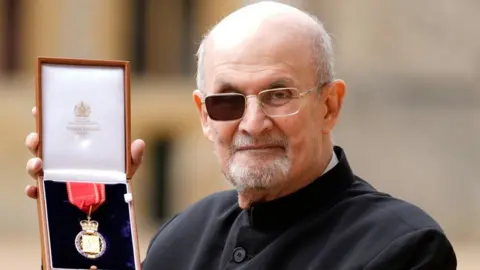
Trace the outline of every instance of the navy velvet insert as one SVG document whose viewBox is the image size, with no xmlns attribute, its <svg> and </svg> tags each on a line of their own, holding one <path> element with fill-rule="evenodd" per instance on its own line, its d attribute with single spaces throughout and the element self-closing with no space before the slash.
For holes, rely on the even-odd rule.
<svg viewBox="0 0 480 270">
<path fill-rule="evenodd" d="M 75 237 L 81 230 L 80 221 L 86 219 L 86 214 L 73 205 L 69 203 L 65 183 L 45 180 L 44 183 L 46 198 L 48 225 L 50 239 L 52 263 L 54 268 L 79 269 L 88 269 L 94 264 L 98 269 L 135 270 L 134 261 L 134 254 L 130 224 L 129 206 L 124 199 L 124 195 L 127 191 L 125 184 L 110 184 L 106 185 L 106 200 L 104 204 L 97 209 L 92 215 L 92 220 L 98 221 L 99 225 L 99 231 L 104 237 L 107 243 L 107 249 L 103 256 L 97 259 L 87 259 L 77 252 L 75 245 Z"/>
</svg>

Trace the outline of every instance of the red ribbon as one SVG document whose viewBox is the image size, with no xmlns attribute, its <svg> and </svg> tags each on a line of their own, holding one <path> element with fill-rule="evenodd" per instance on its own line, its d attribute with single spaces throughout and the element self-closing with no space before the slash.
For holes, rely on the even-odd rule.
<svg viewBox="0 0 480 270">
<path fill-rule="evenodd" d="M 89 215 L 95 211 L 100 206 L 105 202 L 105 184 L 90 183 L 67 182 L 67 190 L 69 202 L 76 206 L 82 211 Z"/>
</svg>

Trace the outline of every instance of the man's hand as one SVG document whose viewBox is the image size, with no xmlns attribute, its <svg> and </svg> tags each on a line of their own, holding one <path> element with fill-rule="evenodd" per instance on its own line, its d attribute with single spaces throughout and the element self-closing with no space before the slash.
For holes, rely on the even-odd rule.
<svg viewBox="0 0 480 270">
<path fill-rule="evenodd" d="M 133 175 L 141 164 L 143 159 L 143 155 L 145 150 L 145 144 L 143 140 L 137 139 L 131 143 L 132 167 Z M 41 158 L 36 157 L 31 159 L 27 161 L 26 169 L 29 174 L 32 178 L 36 180 L 38 176 L 41 172 L 43 167 Z M 29 151 L 35 155 L 37 154 L 37 150 L 39 143 L 39 137 L 37 133 L 31 133 L 26 137 L 25 144 Z M 27 185 L 25 192 L 27 196 L 33 199 L 37 198 L 37 185 Z M 37 113 L 36 106 L 32 110 L 33 117 L 37 117 Z"/>
</svg>

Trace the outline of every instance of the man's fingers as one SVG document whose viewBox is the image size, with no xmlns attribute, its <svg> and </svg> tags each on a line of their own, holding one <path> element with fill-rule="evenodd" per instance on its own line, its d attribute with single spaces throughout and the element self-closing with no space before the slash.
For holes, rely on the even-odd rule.
<svg viewBox="0 0 480 270">
<path fill-rule="evenodd" d="M 25 190 L 25 193 L 29 198 L 36 199 L 38 195 L 38 190 L 36 186 L 28 185 Z"/>
<path fill-rule="evenodd" d="M 35 155 L 38 147 L 39 141 L 39 137 L 37 133 L 31 133 L 26 137 L 25 144 L 26 146 L 31 153 Z"/>
<path fill-rule="evenodd" d="M 31 158 L 27 163 L 27 165 L 26 169 L 29 174 L 32 178 L 36 179 L 39 173 L 42 169 L 42 161 L 38 158 Z"/>
<path fill-rule="evenodd" d="M 39 173 L 42 169 L 42 161 L 38 158 L 31 158 L 27 163 L 26 169 L 28 173 L 32 178 L 36 179 Z M 32 154 L 36 155 L 37 148 L 39 143 L 39 138 L 37 133 L 31 133 L 26 137 L 25 144 L 28 149 Z M 32 185 L 28 185 L 25 189 L 25 193 L 28 197 L 32 199 L 36 199 L 38 195 L 38 188 Z M 35 106 L 32 109 L 32 114 L 36 119 L 37 114 L 37 110 Z"/>
<path fill-rule="evenodd" d="M 134 173 L 142 163 L 145 149 L 145 144 L 143 140 L 139 139 L 133 141 L 131 145 L 132 166 L 132 168 Z"/>
</svg>

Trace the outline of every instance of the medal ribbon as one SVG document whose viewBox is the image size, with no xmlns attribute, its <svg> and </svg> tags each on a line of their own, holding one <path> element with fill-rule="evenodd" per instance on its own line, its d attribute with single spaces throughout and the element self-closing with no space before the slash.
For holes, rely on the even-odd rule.
<svg viewBox="0 0 480 270">
<path fill-rule="evenodd" d="M 105 202 L 105 184 L 90 183 L 67 182 L 67 190 L 69 202 L 74 205 L 89 216 L 100 206 Z"/>
</svg>

